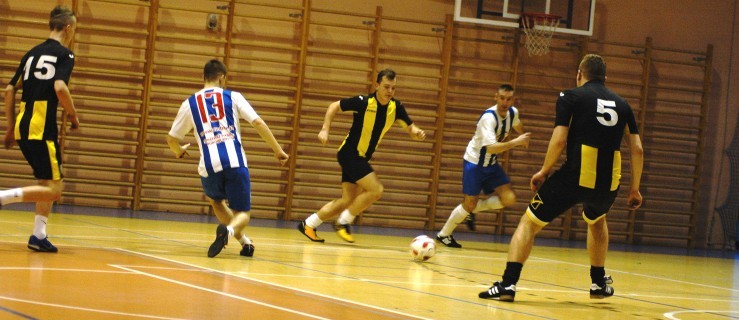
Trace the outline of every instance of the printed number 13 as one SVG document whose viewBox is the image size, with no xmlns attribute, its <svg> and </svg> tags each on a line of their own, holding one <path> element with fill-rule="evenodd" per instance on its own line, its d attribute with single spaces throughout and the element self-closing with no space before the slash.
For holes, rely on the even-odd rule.
<svg viewBox="0 0 739 320">
<path fill-rule="evenodd" d="M 225 116 L 225 113 L 222 94 L 219 92 L 207 92 L 203 95 L 198 95 L 197 100 L 198 107 L 200 112 L 201 120 L 204 123 L 209 122 L 217 122 Z M 209 104 L 204 99 L 212 99 L 213 102 L 209 105 L 214 109 L 215 113 L 208 115 L 207 111 L 206 104 Z"/>
</svg>

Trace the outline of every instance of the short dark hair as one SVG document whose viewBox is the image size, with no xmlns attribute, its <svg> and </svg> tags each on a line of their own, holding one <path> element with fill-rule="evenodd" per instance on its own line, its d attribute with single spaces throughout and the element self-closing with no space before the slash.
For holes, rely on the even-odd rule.
<svg viewBox="0 0 739 320">
<path fill-rule="evenodd" d="M 503 91 L 510 92 L 515 91 L 514 87 L 512 85 L 508 84 L 503 84 L 499 86 L 498 91 Z"/>
<path fill-rule="evenodd" d="M 59 31 L 64 29 L 68 25 L 75 23 L 76 18 L 75 14 L 71 9 L 63 5 L 59 5 L 54 7 L 50 13 L 49 26 L 50 30 Z"/>
<path fill-rule="evenodd" d="M 224 63 L 216 59 L 212 59 L 205 64 L 204 69 L 204 80 L 209 82 L 217 80 L 219 75 L 227 75 L 227 69 Z"/>
<path fill-rule="evenodd" d="M 389 80 L 394 80 L 396 77 L 396 73 L 393 69 L 386 68 L 378 73 L 376 81 L 376 83 L 381 83 L 383 78 L 384 77 L 385 77 Z"/>
<path fill-rule="evenodd" d="M 593 80 L 606 81 L 606 64 L 603 58 L 596 54 L 586 54 L 583 58 L 579 66 L 580 72 L 589 80 Z"/>
</svg>

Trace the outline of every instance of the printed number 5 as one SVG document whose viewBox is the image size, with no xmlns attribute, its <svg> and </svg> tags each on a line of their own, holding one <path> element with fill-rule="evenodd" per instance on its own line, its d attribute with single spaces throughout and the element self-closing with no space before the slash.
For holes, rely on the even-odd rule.
<svg viewBox="0 0 739 320">
<path fill-rule="evenodd" d="M 613 109 L 609 109 L 617 107 L 615 101 L 606 100 L 598 99 L 597 102 L 597 111 L 600 115 L 597 116 L 598 122 L 605 126 L 613 126 L 617 124 L 618 120 L 618 113 Z M 603 115 L 608 113 L 608 119 Z"/>
</svg>

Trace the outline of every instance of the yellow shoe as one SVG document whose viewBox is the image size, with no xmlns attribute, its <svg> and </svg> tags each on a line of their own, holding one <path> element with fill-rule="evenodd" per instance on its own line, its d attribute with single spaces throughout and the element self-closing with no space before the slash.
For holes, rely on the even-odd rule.
<svg viewBox="0 0 739 320">
<path fill-rule="evenodd" d="M 338 236 L 345 241 L 352 243 L 354 243 L 354 238 L 351 233 L 350 226 L 349 224 L 340 224 L 336 223 L 335 225 L 334 223 L 334 228 Z"/>
<path fill-rule="evenodd" d="M 300 232 L 302 233 L 312 241 L 315 242 L 324 242 L 325 240 L 317 236 L 315 229 L 314 229 L 310 227 L 305 224 L 305 221 L 302 221 L 297 227 Z"/>
</svg>

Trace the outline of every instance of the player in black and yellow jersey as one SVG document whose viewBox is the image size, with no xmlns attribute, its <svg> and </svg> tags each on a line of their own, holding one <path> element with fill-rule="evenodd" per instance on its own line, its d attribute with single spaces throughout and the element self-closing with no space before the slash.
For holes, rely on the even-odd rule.
<svg viewBox="0 0 739 320">
<path fill-rule="evenodd" d="M 38 180 L 39 185 L 0 191 L 0 205 L 18 202 L 36 202 L 36 212 L 34 230 L 28 242 L 28 248 L 42 252 L 57 252 L 57 248 L 49 242 L 46 232 L 46 225 L 53 201 L 59 200 L 62 190 L 62 163 L 58 140 L 57 108 L 60 103 L 66 112 L 73 128 L 77 128 L 79 123 L 73 101 L 67 85 L 74 66 L 74 54 L 66 47 L 73 38 L 76 26 L 76 16 L 72 10 L 63 6 L 57 6 L 50 13 L 49 27 L 51 31 L 49 39 L 27 52 L 23 57 L 17 71 L 5 90 L 5 114 L 7 118 L 7 130 L 4 142 L 7 150 L 17 143 Z M 17 117 L 15 111 L 15 93 L 22 88 L 21 100 Z"/>
<path fill-rule="evenodd" d="M 508 260 L 502 281 L 494 283 L 491 288 L 478 294 L 480 298 L 513 301 L 515 296 L 515 286 L 519 279 L 521 270 L 531 251 L 536 233 L 567 209 L 578 203 L 583 205 L 583 218 L 588 224 L 587 246 L 591 265 L 590 274 L 591 280 L 590 297 L 596 299 L 613 296 L 614 291 L 610 284 L 611 278 L 606 276 L 604 267 L 608 246 L 608 230 L 605 217 L 617 196 L 621 175 L 621 162 L 620 145 L 625 133 L 629 144 L 631 164 L 631 182 L 627 203 L 630 209 L 641 207 L 642 199 L 639 189 L 643 166 L 643 150 L 634 115 L 628 103 L 605 86 L 606 74 L 606 65 L 602 57 L 590 53 L 582 59 L 576 78 L 578 87 L 561 93 L 557 102 L 555 126 L 541 170 L 532 176 L 530 187 L 536 193 L 513 235 L 509 249 Z M 560 169 L 549 176 L 565 147 L 567 148 L 567 159 Z"/>
<path fill-rule="evenodd" d="M 355 242 L 349 226 L 357 215 L 383 196 L 383 186 L 369 163 L 372 156 L 385 133 L 396 123 L 405 129 L 413 140 L 425 140 L 425 132 L 413 123 L 401 102 L 393 98 L 397 82 L 395 71 L 386 69 L 378 73 L 375 85 L 376 89 L 375 93 L 345 99 L 331 103 L 326 113 L 323 126 L 318 135 L 319 140 L 324 144 L 328 141 L 330 127 L 334 117 L 340 111 L 353 112 L 353 122 L 349 132 L 337 153 L 337 159 L 342 169 L 342 197 L 329 202 L 298 225 L 298 229 L 312 241 L 323 243 L 324 239 L 318 237 L 315 230 L 324 221 L 340 214 L 334 226 L 338 235 L 347 242 Z"/>
</svg>

